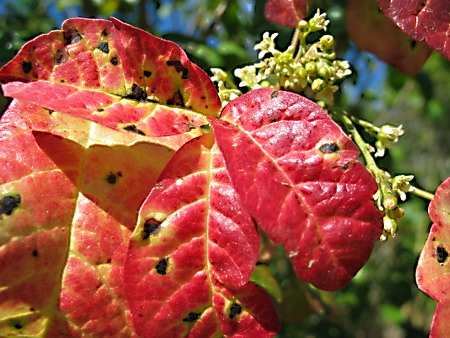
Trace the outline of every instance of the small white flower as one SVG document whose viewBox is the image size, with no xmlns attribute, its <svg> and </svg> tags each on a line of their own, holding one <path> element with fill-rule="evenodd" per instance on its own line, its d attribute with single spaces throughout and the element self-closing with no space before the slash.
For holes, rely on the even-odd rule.
<svg viewBox="0 0 450 338">
<path fill-rule="evenodd" d="M 310 19 L 309 22 L 310 31 L 314 32 L 315 31 L 322 30 L 326 31 L 327 29 L 327 25 L 328 25 L 330 21 L 326 19 L 326 13 L 324 13 L 320 14 L 319 8 L 313 18 Z"/>
<path fill-rule="evenodd" d="M 263 34 L 263 40 L 259 43 L 254 46 L 255 51 L 256 50 L 260 50 L 259 55 L 258 53 L 258 58 L 261 59 L 268 53 L 272 53 L 276 51 L 275 44 L 275 39 L 278 35 L 278 33 L 273 33 L 271 36 L 268 31 Z"/>
<path fill-rule="evenodd" d="M 410 181 L 415 177 L 412 175 L 397 175 L 399 176 L 395 176 L 392 180 L 392 187 L 395 192 L 397 192 L 401 200 L 403 201 L 407 198 L 405 193 L 410 192 L 412 188 L 411 189 Z"/>
</svg>

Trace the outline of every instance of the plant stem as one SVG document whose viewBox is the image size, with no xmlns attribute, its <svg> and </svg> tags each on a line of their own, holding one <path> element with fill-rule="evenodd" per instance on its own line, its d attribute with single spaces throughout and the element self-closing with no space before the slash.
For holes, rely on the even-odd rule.
<svg viewBox="0 0 450 338">
<path fill-rule="evenodd" d="M 430 200 L 433 200 L 434 196 L 435 195 L 429 192 L 413 186 L 411 186 L 411 190 L 409 192 L 416 195 L 417 196 Z"/>
</svg>

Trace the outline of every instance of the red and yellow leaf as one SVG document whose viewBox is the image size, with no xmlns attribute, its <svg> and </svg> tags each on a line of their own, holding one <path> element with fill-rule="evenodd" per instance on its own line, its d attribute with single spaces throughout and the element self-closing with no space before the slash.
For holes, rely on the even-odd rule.
<svg viewBox="0 0 450 338">
<path fill-rule="evenodd" d="M 223 165 L 223 161 L 209 134 L 186 144 L 174 157 L 166 168 L 141 209 L 138 224 L 132 237 L 125 272 L 125 287 L 136 331 L 144 337 L 178 337 L 253 336 L 272 337 L 278 329 L 278 320 L 269 298 L 264 291 L 248 281 L 257 259 L 259 248 L 259 234 L 250 216 L 242 209 Z"/>
<path fill-rule="evenodd" d="M 0 243 L 0 335 L 21 335 L 72 336 L 86 335 L 97 336 L 135 336 L 123 287 L 123 265 L 130 235 L 135 225 L 139 208 L 164 167 L 179 146 L 171 146 L 170 138 L 156 138 L 153 143 L 151 137 L 116 131 L 89 121 L 76 118 L 15 100 L 2 118 L 0 133 Z"/>
<path fill-rule="evenodd" d="M 408 35 L 415 40 L 420 41 L 425 40 L 429 46 L 450 60 L 450 2 L 439 0 L 412 0 L 408 1 L 398 0 L 377 0 L 382 12 Z"/>
<path fill-rule="evenodd" d="M 354 144 L 318 105 L 296 94 L 259 88 L 227 104 L 222 115 L 223 120 L 211 119 L 218 146 L 223 154 L 229 175 L 243 205 L 273 241 L 284 245 L 287 254 L 293 263 L 299 277 L 321 289 L 334 290 L 344 287 L 365 263 L 369 257 L 375 242 L 380 236 L 382 227 L 381 214 L 375 207 L 372 198 L 377 189 L 375 181 L 361 163 L 354 161 L 359 152 Z"/>
<path fill-rule="evenodd" d="M 300 21 L 306 17 L 307 9 L 307 0 L 267 0 L 265 7 L 265 17 L 266 19 L 282 26 L 290 27 L 295 28 Z"/>
<path fill-rule="evenodd" d="M 26 44 L 15 58 L 0 70 L 0 81 L 5 95 L 41 106 L 49 109 L 94 121 L 111 128 L 152 136 L 166 136 L 186 132 L 205 123 L 204 115 L 216 116 L 220 109 L 220 101 L 215 88 L 206 73 L 189 61 L 183 50 L 173 43 L 156 37 L 113 18 L 109 21 L 77 18 L 64 21 L 62 29 L 40 36 Z"/>
<path fill-rule="evenodd" d="M 427 240 L 420 256 L 416 272 L 416 280 L 419 288 L 435 300 L 439 302 L 434 316 L 431 331 L 431 337 L 444 337 L 444 333 L 448 333 L 448 315 L 450 311 L 450 261 L 449 257 L 450 249 L 450 178 L 447 178 L 438 188 L 432 201 L 429 206 L 429 214 L 433 223 Z"/>
<path fill-rule="evenodd" d="M 400 29 L 385 16 L 379 12 L 377 4 L 375 0 L 347 0 L 345 13 L 347 30 L 350 37 L 358 46 L 361 49 L 375 54 L 383 61 L 395 66 L 400 71 L 410 74 L 417 74 L 433 50 L 424 42 L 416 42 L 403 33 Z"/>
</svg>

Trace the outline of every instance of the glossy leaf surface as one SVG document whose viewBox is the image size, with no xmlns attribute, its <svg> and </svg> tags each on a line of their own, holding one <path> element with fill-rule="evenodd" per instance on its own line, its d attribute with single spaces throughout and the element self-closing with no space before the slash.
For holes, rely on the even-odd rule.
<svg viewBox="0 0 450 338">
<path fill-rule="evenodd" d="M 40 36 L 26 44 L 15 58 L 1 69 L 0 78 L 5 95 L 39 105 L 49 109 L 94 121 L 109 127 L 152 136 L 166 136 L 186 132 L 205 123 L 202 114 L 216 116 L 220 108 L 220 102 L 215 89 L 207 74 L 188 60 L 186 54 L 174 43 L 158 38 L 113 18 L 109 21 L 76 18 L 64 21 L 61 31 L 53 31 L 45 35 Z"/>
<path fill-rule="evenodd" d="M 347 30 L 351 39 L 357 44 L 359 48 L 375 54 L 382 60 L 394 66 L 401 71 L 410 74 L 417 74 L 420 70 L 432 51 L 425 42 L 416 42 L 403 33 L 400 29 L 378 10 L 378 6 L 375 0 L 347 0 L 345 13 Z"/>
<path fill-rule="evenodd" d="M 177 153 L 166 168 L 141 209 L 138 224 L 131 240 L 125 272 L 125 287 L 137 333 L 145 337 L 168 337 L 253 336 L 272 337 L 278 329 L 278 320 L 269 298 L 264 291 L 248 281 L 257 259 L 259 248 L 259 234 L 251 218 L 241 207 L 223 164 L 222 156 L 212 144 L 211 133 L 187 144 Z"/>
<path fill-rule="evenodd" d="M 266 19 L 282 26 L 290 27 L 295 28 L 299 22 L 306 17 L 307 7 L 307 0 L 267 0 L 264 11 Z"/>
<path fill-rule="evenodd" d="M 416 280 L 419 288 L 431 297 L 438 302 L 432 325 L 431 332 L 431 337 L 444 337 L 448 332 L 448 315 L 450 312 L 450 261 L 449 257 L 450 249 L 450 177 L 438 187 L 433 201 L 429 204 L 429 214 L 433 223 L 428 237 L 420 256 L 416 272 Z"/>
<path fill-rule="evenodd" d="M 327 290 L 336 290 L 346 285 L 366 262 L 376 241 L 381 233 L 381 213 L 375 208 L 372 198 L 377 189 L 376 184 L 367 170 L 358 162 L 354 161 L 358 154 L 356 146 L 318 105 L 296 94 L 268 89 L 260 89 L 251 92 L 233 101 L 225 107 L 221 120 L 211 120 L 219 147 L 224 156 L 229 175 L 242 203 L 273 241 L 283 245 L 299 277 L 317 287 Z"/>
<path fill-rule="evenodd" d="M 382 12 L 388 17 L 409 36 L 415 40 L 420 41 L 425 40 L 430 47 L 434 49 L 445 57 L 450 60 L 450 2 L 445 0 L 412 0 L 408 1 L 398 0 L 377 0 Z"/>
</svg>

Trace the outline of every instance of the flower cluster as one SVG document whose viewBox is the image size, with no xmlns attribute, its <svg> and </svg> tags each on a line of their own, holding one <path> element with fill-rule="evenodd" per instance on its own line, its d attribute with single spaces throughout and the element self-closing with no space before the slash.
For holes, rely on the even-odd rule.
<svg viewBox="0 0 450 338">
<path fill-rule="evenodd" d="M 307 97 L 317 100 L 326 100 L 333 104 L 333 95 L 339 88 L 336 82 L 351 74 L 350 66 L 347 61 L 336 60 L 336 55 L 334 51 L 334 38 L 330 35 L 323 35 L 316 43 L 306 44 L 306 37 L 312 32 L 321 30 L 326 31 L 329 22 L 326 18 L 326 14 L 318 12 L 308 21 L 303 20 L 298 24 L 297 37 L 285 51 L 279 51 L 276 47 L 275 40 L 278 34 L 264 33 L 262 41 L 255 45 L 255 50 L 259 50 L 258 58 L 262 59 L 261 62 L 235 70 L 235 76 L 241 80 L 239 87 L 259 88 L 264 85 L 267 80 L 270 86 L 280 89 L 299 93 L 303 92 Z"/>
<path fill-rule="evenodd" d="M 261 61 L 255 64 L 236 69 L 234 75 L 240 79 L 239 87 L 246 87 L 253 89 L 268 86 L 283 90 L 291 91 L 299 93 L 303 92 L 306 96 L 317 101 L 324 100 L 331 104 L 334 102 L 333 95 L 339 88 L 336 83 L 351 74 L 350 66 L 347 61 L 336 60 L 336 55 L 334 51 L 334 38 L 330 35 L 324 35 L 317 41 L 311 44 L 306 44 L 306 38 L 310 33 L 318 31 L 326 31 L 330 20 L 326 20 L 326 14 L 319 11 L 308 21 L 303 20 L 299 22 L 293 42 L 285 51 L 278 50 L 275 43 L 278 33 L 264 33 L 262 41 L 255 45 L 254 49 L 259 51 L 258 57 Z M 237 87 L 232 85 L 229 81 L 220 80 L 216 74 L 218 70 L 214 69 L 212 79 L 218 83 L 219 95 L 224 97 L 228 100 L 232 95 L 239 95 Z"/>
</svg>

